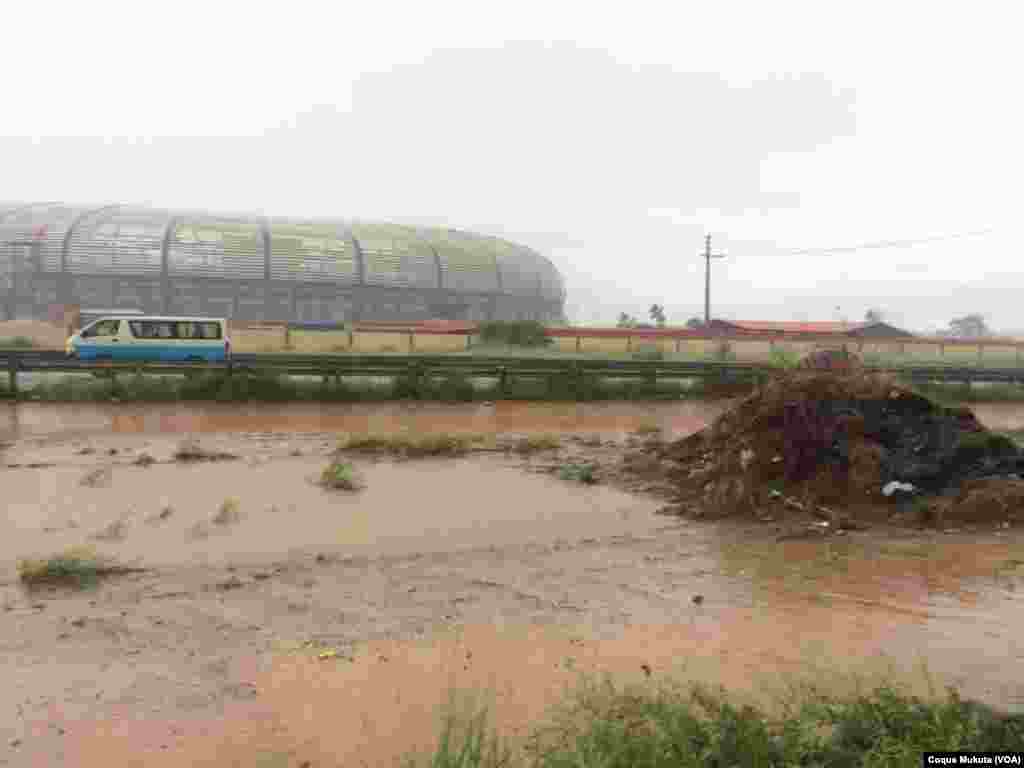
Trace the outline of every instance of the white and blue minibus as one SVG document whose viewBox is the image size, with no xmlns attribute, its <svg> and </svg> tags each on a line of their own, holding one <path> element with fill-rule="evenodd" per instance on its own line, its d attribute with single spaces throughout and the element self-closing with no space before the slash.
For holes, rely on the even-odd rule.
<svg viewBox="0 0 1024 768">
<path fill-rule="evenodd" d="M 231 348 L 225 319 L 205 317 L 175 317 L 132 315 L 102 317 L 90 323 L 68 339 L 65 350 L 69 357 L 85 360 L 175 362 L 180 361 L 201 361 L 220 362 L 230 359 Z"/>
</svg>

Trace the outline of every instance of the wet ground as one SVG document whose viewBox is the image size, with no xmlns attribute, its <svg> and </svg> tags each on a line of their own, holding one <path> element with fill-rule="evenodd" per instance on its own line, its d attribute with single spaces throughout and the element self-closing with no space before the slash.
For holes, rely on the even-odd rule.
<svg viewBox="0 0 1024 768">
<path fill-rule="evenodd" d="M 538 720 L 580 673 L 607 672 L 624 681 L 669 675 L 718 683 L 760 694 L 787 675 L 838 676 L 846 672 L 896 677 L 925 692 L 924 664 L 936 685 L 958 684 L 966 694 L 1008 709 L 1024 709 L 1024 534 L 1015 529 L 970 536 L 878 529 L 823 540 L 776 542 L 772 527 L 694 523 L 656 515 L 660 499 L 607 484 L 584 488 L 530 470 L 564 461 L 553 453 L 522 460 L 500 452 L 418 462 L 355 460 L 368 485 L 355 496 L 325 492 L 311 483 L 334 446 L 334 431 L 604 432 L 604 443 L 653 420 L 679 434 L 699 428 L 708 417 L 698 404 L 545 406 L 498 403 L 494 406 L 270 408 L 239 413 L 238 406 L 205 410 L 19 406 L 17 423 L 7 422 L 2 474 L 8 515 L 0 524 L 0 588 L 5 626 L 0 713 L 0 764 L 100 766 L 378 766 L 434 741 L 442 705 L 453 688 L 482 690 L 498 726 L 513 733 Z M 152 570 L 103 582 L 98 589 L 79 593 L 24 592 L 15 579 L 14 560 L 82 543 Z M 236 461 L 181 466 L 170 460 L 179 436 L 159 432 L 200 432 L 203 447 L 234 453 Z M 624 448 L 566 443 L 565 453 L 590 456 L 610 467 Z M 238 515 L 215 523 L 219 505 L 236 498 Z M 142 452 L 158 461 L 148 468 L 133 464 Z"/>
</svg>

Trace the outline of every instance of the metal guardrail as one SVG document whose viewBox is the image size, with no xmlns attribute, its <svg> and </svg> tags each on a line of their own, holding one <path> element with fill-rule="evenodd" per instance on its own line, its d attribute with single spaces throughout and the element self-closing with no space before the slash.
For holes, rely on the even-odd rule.
<svg viewBox="0 0 1024 768">
<path fill-rule="evenodd" d="M 763 363 L 700 361 L 666 361 L 532 357 L 495 357 L 464 354 L 444 355 L 390 354 L 309 354 L 235 353 L 229 362 L 99 362 L 70 359 L 61 351 L 39 350 L 0 350 L 0 368 L 8 371 L 11 392 L 17 392 L 17 373 L 95 373 L 99 372 L 126 373 L 177 374 L 201 371 L 244 372 L 263 371 L 296 376 L 338 377 L 343 376 L 409 376 L 421 378 L 456 374 L 504 379 L 509 376 L 550 378 L 564 376 L 576 380 L 587 378 L 643 378 L 651 380 L 709 378 L 737 381 L 770 374 L 778 369 Z M 1024 368 L 990 368 L 978 366 L 918 365 L 914 366 L 865 366 L 866 371 L 893 374 L 914 381 L 1024 383 Z"/>
</svg>

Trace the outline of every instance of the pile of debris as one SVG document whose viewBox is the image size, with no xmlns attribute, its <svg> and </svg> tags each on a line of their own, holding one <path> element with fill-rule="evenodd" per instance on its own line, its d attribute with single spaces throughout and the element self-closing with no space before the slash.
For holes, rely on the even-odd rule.
<svg viewBox="0 0 1024 768">
<path fill-rule="evenodd" d="M 1002 521 L 1024 518 L 1024 507 L 1008 499 L 1004 504 L 993 500 L 1004 486 L 1014 499 L 1024 499 L 1024 455 L 1012 439 L 987 431 L 967 408 L 946 408 L 883 377 L 854 369 L 840 372 L 802 369 L 778 375 L 702 431 L 656 449 L 658 459 L 671 465 L 670 476 L 679 493 L 681 509 L 703 517 L 747 513 L 760 516 L 781 503 L 825 517 L 859 519 L 893 516 L 893 502 L 930 522 L 967 515 Z"/>
</svg>

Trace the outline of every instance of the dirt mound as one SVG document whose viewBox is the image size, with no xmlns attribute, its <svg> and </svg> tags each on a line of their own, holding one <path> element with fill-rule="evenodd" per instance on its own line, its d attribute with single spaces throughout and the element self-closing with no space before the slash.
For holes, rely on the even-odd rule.
<svg viewBox="0 0 1024 768">
<path fill-rule="evenodd" d="M 670 474 L 680 492 L 680 501 L 708 516 L 760 511 L 780 499 L 794 500 L 811 511 L 824 507 L 846 510 L 886 502 L 898 496 L 939 494 L 972 479 L 1024 473 L 1024 458 L 1013 440 L 986 431 L 967 408 L 947 408 L 896 384 L 890 379 L 857 371 L 796 370 L 774 378 L 702 431 L 659 449 L 660 458 L 676 465 Z"/>
<path fill-rule="evenodd" d="M 986 524 L 991 523 L 1024 523 L 1024 481 L 1011 476 L 1011 478 L 987 478 L 966 481 L 955 495 L 934 500 L 927 508 L 925 515 L 926 521 L 942 527 L 951 522 Z"/>
</svg>

